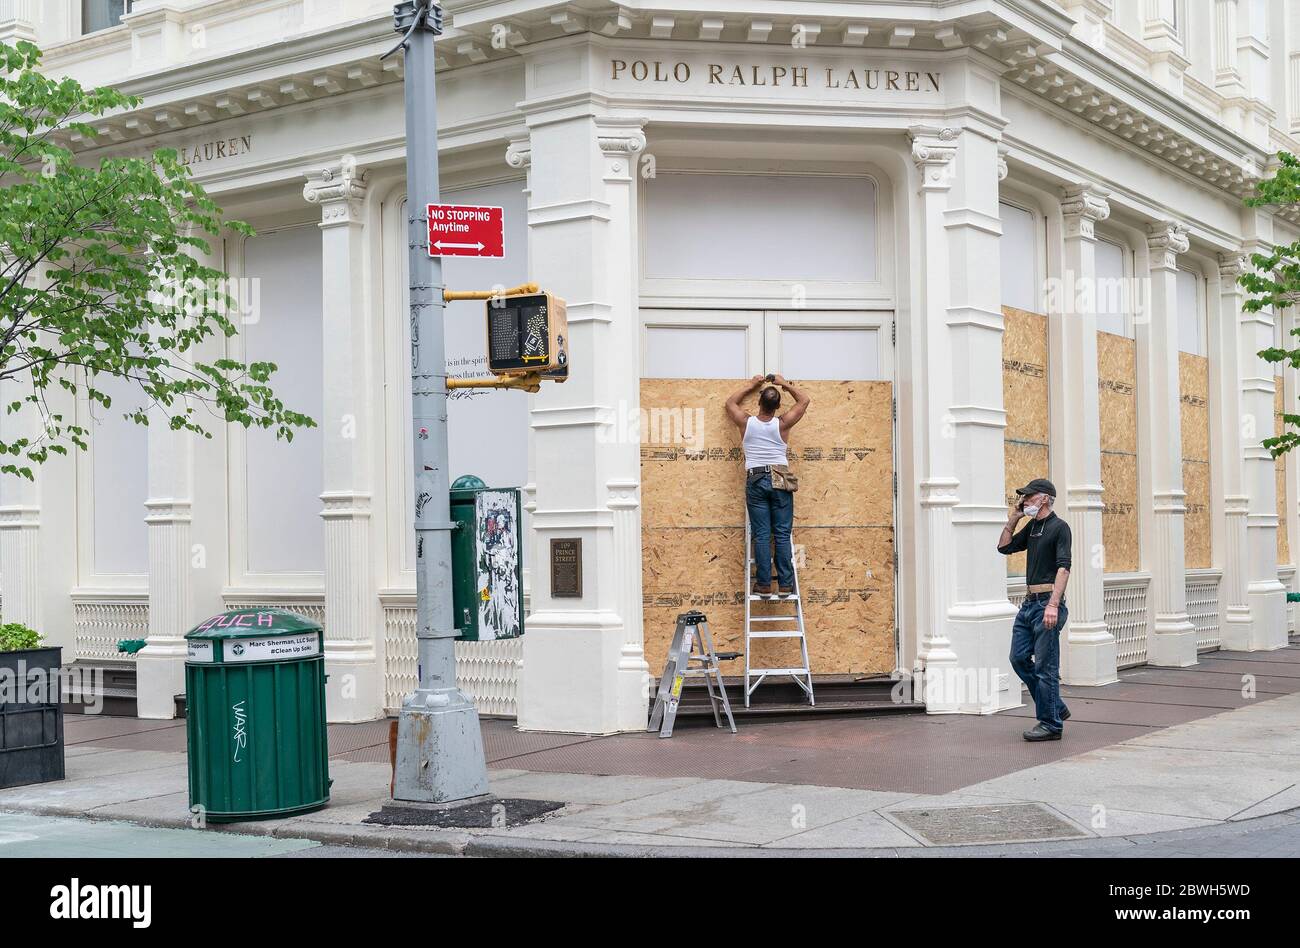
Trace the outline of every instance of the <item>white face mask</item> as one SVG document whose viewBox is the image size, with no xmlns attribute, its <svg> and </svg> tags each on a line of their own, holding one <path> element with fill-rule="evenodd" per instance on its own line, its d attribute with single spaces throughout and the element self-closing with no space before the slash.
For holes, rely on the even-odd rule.
<svg viewBox="0 0 1300 948">
<path fill-rule="evenodd" d="M 1040 506 L 1027 505 L 1023 509 L 1024 514 L 1028 517 L 1033 518 L 1037 515 L 1041 508 Z"/>
</svg>

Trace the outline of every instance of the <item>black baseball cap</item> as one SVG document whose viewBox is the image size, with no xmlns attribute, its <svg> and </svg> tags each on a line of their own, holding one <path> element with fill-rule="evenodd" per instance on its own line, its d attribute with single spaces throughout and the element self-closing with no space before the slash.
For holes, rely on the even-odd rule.
<svg viewBox="0 0 1300 948">
<path fill-rule="evenodd" d="M 1043 493 L 1055 498 L 1057 494 L 1056 490 L 1051 481 L 1043 478 L 1038 478 L 1031 480 L 1026 486 L 1016 490 L 1017 495 L 1028 496 Z"/>
</svg>

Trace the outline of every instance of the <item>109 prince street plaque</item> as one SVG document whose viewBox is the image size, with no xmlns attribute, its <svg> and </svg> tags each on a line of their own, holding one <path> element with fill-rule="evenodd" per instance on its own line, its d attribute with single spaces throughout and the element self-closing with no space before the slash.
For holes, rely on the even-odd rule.
<svg viewBox="0 0 1300 948">
<path fill-rule="evenodd" d="M 582 598 L 582 551 L 581 538 L 551 538 L 550 544 L 551 594 L 552 598 Z"/>
</svg>

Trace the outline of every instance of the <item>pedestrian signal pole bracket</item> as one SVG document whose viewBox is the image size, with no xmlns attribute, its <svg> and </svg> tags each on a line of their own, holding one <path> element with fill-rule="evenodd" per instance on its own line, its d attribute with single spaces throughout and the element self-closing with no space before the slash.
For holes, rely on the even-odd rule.
<svg viewBox="0 0 1300 948">
<path fill-rule="evenodd" d="M 526 283 L 510 289 L 482 291 L 460 291 L 444 290 L 443 297 L 445 302 L 450 302 L 472 300 L 490 300 L 509 296 L 529 294 L 535 294 L 540 291 L 537 283 Z"/>
<path fill-rule="evenodd" d="M 447 378 L 446 383 L 448 390 L 467 389 L 506 389 L 521 390 L 532 393 L 540 392 L 541 375 L 539 373 L 530 375 L 507 377 L 499 377 L 491 379 L 467 379 Z"/>
</svg>

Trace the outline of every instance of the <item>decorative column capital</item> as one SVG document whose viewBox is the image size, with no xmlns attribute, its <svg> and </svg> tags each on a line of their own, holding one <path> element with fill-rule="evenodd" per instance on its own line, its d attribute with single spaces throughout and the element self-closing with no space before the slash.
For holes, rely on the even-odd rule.
<svg viewBox="0 0 1300 948">
<path fill-rule="evenodd" d="M 1236 284 L 1238 279 L 1251 269 L 1248 255 L 1244 253 L 1219 253 L 1218 258 L 1220 275 L 1224 283 L 1225 292 L 1231 288 L 1239 292 Z"/>
<path fill-rule="evenodd" d="M 304 199 L 310 203 L 320 205 L 322 209 L 322 226 L 356 223 L 360 223 L 363 202 L 368 190 L 367 172 L 357 167 L 355 159 L 351 155 L 343 157 L 338 163 L 308 173 L 303 192 Z"/>
<path fill-rule="evenodd" d="M 1176 269 L 1176 256 L 1188 251 L 1189 245 L 1186 225 L 1176 221 L 1168 220 L 1148 225 L 1148 237 L 1147 241 L 1151 256 L 1151 268 L 1156 269 Z"/>
<path fill-rule="evenodd" d="M 531 141 L 529 137 L 510 140 L 505 153 L 506 162 L 511 168 L 521 169 L 528 168 L 531 164 Z"/>
<path fill-rule="evenodd" d="M 1095 239 L 1095 222 L 1106 220 L 1110 215 L 1109 191 L 1091 182 L 1082 182 L 1062 189 L 1062 201 L 1061 208 L 1064 220 L 1066 238 L 1079 237 L 1090 239 Z"/>
<path fill-rule="evenodd" d="M 922 176 L 921 191 L 949 190 L 951 182 L 952 163 L 956 157 L 958 133 L 956 129 L 917 125 L 909 128 L 908 133 L 912 147 L 912 157 Z"/>
<path fill-rule="evenodd" d="M 644 150 L 647 140 L 642 127 L 644 122 L 638 118 L 633 120 L 606 120 L 597 122 L 597 142 L 601 151 L 608 155 L 620 155 L 633 156 Z"/>
</svg>

